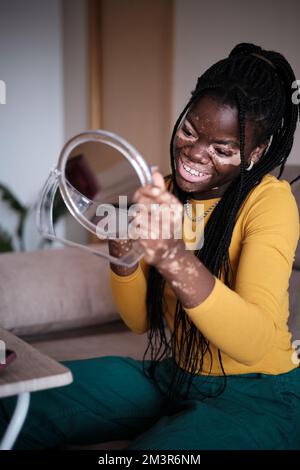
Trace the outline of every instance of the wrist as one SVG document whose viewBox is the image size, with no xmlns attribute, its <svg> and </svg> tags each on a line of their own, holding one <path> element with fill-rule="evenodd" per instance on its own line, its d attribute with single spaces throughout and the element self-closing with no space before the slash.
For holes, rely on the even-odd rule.
<svg viewBox="0 0 300 470">
<path fill-rule="evenodd" d="M 111 239 L 108 241 L 109 253 L 109 254 L 117 258 L 121 257 L 129 251 L 132 247 L 132 240 L 130 239 Z"/>
<path fill-rule="evenodd" d="M 157 262 L 155 265 L 156 269 L 160 271 L 161 273 L 164 272 L 169 269 L 174 261 L 180 257 L 181 258 L 186 255 L 187 250 L 185 249 L 185 245 L 182 240 L 179 240 L 178 243 L 174 244 L 172 247 L 168 248 Z"/>
<path fill-rule="evenodd" d="M 132 240 L 128 239 L 122 240 L 118 240 L 114 239 L 109 241 L 109 254 L 116 258 L 120 258 L 127 253 L 132 247 Z M 130 267 L 120 265 L 116 264 L 112 261 L 110 261 L 110 267 L 114 273 L 120 276 L 127 276 L 133 273 L 137 269 L 139 262 Z"/>
</svg>

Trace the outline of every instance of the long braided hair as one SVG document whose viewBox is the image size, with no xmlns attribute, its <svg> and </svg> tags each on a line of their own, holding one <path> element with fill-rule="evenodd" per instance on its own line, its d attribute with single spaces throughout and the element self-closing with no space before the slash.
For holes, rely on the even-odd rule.
<svg viewBox="0 0 300 470">
<path fill-rule="evenodd" d="M 203 75 L 198 78 L 195 90 L 191 94 L 191 98 L 176 121 L 173 131 L 170 145 L 172 193 L 185 205 L 188 195 L 176 184 L 174 160 L 174 139 L 178 128 L 185 114 L 200 97 L 208 94 L 217 98 L 219 102 L 237 108 L 239 121 L 241 166 L 240 175 L 230 183 L 205 226 L 204 243 L 201 249 L 194 252 L 195 256 L 207 267 L 212 274 L 220 278 L 223 271 L 225 284 L 230 287 L 230 278 L 232 271 L 228 252 L 237 214 L 246 197 L 267 173 L 280 166 L 278 180 L 284 169 L 285 164 L 293 145 L 294 135 L 298 120 L 300 106 L 292 102 L 292 86 L 296 80 L 293 70 L 284 56 L 277 52 L 265 50 L 251 43 L 241 43 L 233 48 L 228 57 L 211 66 Z M 160 388 L 155 376 L 156 365 L 164 356 L 174 358 L 178 340 L 178 328 L 182 332 L 178 348 L 181 367 L 174 367 L 170 376 L 170 382 L 167 391 L 168 399 L 182 395 L 176 386 L 185 383 L 188 377 L 187 397 L 193 378 L 203 370 L 203 358 L 206 353 L 210 358 L 210 374 L 212 366 L 212 355 L 209 343 L 189 318 L 182 306 L 181 302 L 177 299 L 174 321 L 174 329 L 169 340 L 166 336 L 164 314 L 164 295 L 165 280 L 154 266 L 150 266 L 149 270 L 146 300 L 149 329 L 147 333 L 148 345 L 143 357 L 143 371 L 147 376 L 155 381 Z M 245 118 L 252 121 L 256 133 L 256 145 L 269 141 L 269 146 L 250 172 L 245 171 L 246 162 L 244 158 L 245 138 Z M 225 389 L 227 381 L 222 361 L 221 352 L 218 348 L 218 359 L 224 379 L 221 388 L 216 395 L 220 395 Z M 151 358 L 146 369 L 144 359 L 150 347 Z M 199 390 L 199 398 L 207 396 Z M 300 179 L 300 175 L 289 183 L 291 184 Z M 186 368 L 190 368 L 190 374 L 186 373 Z M 186 353 L 182 353 L 186 344 Z"/>
</svg>

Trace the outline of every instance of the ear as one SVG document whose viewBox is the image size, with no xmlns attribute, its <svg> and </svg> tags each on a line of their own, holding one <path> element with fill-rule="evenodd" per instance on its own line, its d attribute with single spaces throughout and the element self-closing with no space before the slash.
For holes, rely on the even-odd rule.
<svg viewBox="0 0 300 470">
<path fill-rule="evenodd" d="M 250 154 L 248 163 L 250 164 L 251 159 L 255 165 L 259 160 L 263 154 L 266 148 L 268 147 L 269 141 L 265 141 L 265 142 L 255 147 Z"/>
</svg>

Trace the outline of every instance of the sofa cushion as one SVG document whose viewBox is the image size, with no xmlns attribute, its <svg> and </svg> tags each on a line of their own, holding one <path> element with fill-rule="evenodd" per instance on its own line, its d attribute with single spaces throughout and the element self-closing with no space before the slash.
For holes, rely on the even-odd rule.
<svg viewBox="0 0 300 470">
<path fill-rule="evenodd" d="M 58 361 L 64 361 L 86 359 L 93 357 L 99 357 L 111 355 L 116 356 L 127 356 L 141 361 L 146 350 L 148 342 L 147 333 L 138 335 L 130 330 L 124 322 L 121 320 L 105 324 L 92 326 L 65 331 L 60 331 L 44 334 L 29 336 L 28 335 L 22 336 L 22 339 L 29 343 L 38 350 Z M 166 327 L 165 333 L 167 338 L 170 339 L 170 333 Z M 147 351 L 145 358 L 151 358 L 150 351 Z"/>
<path fill-rule="evenodd" d="M 18 335 L 42 333 L 110 322 L 120 318 L 113 301 L 109 284 L 108 261 L 102 258 L 76 248 L 65 247 L 61 248 L 24 253 L 9 253 L 0 255 L 0 325 Z"/>
</svg>

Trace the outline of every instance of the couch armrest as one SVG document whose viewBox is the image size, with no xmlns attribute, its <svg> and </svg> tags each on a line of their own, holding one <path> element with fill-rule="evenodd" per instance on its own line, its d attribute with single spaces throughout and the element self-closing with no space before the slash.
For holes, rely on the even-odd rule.
<svg viewBox="0 0 300 470">
<path fill-rule="evenodd" d="M 65 247 L 63 248 L 23 253 L 9 253 L 0 255 L 0 326 L 19 335 L 28 335 L 61 330 L 120 320 L 116 307 L 113 301 L 109 284 L 108 261 L 102 258 L 76 248 Z"/>
</svg>

